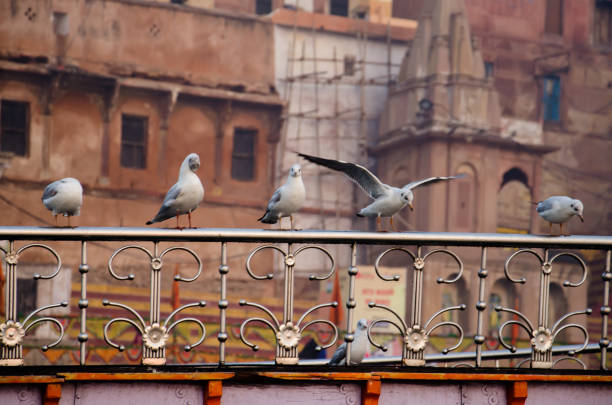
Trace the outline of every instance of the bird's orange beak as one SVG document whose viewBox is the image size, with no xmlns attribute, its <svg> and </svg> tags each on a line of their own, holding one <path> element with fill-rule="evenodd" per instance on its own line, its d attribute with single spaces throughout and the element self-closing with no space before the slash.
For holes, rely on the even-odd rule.
<svg viewBox="0 0 612 405">
<path fill-rule="evenodd" d="M 413 207 L 412 203 L 409 203 L 408 205 L 411 211 L 414 211 L 414 207 Z"/>
</svg>

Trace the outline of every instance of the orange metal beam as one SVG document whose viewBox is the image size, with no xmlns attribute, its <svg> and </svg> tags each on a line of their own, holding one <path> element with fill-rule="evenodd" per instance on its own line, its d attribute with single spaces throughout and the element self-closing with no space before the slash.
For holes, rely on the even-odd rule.
<svg viewBox="0 0 612 405">
<path fill-rule="evenodd" d="M 507 405 L 524 405 L 526 401 L 528 393 L 527 381 L 516 381 L 511 383 L 507 387 Z"/>
<path fill-rule="evenodd" d="M 204 405 L 220 405 L 222 393 L 222 381 L 217 380 L 215 381 L 208 381 L 206 391 L 204 397 Z"/>
<path fill-rule="evenodd" d="M 40 384 L 63 383 L 64 379 L 53 376 L 0 376 L 0 384 Z"/>
<path fill-rule="evenodd" d="M 236 374 L 229 372 L 211 372 L 209 373 L 63 373 L 57 374 L 67 381 L 196 381 L 219 380 L 231 379 Z"/>
<path fill-rule="evenodd" d="M 378 402 L 381 391 L 381 382 L 379 377 L 375 376 L 373 378 L 367 381 L 365 385 L 362 386 L 362 405 L 378 405 Z"/>
<path fill-rule="evenodd" d="M 61 384 L 47 384 L 44 394 L 43 401 L 43 405 L 59 405 L 61 394 L 62 388 Z"/>
<path fill-rule="evenodd" d="M 531 381 L 554 382 L 612 382 L 612 375 L 576 375 L 572 374 L 564 375 L 536 374 L 499 374 L 493 373 L 489 374 L 471 373 L 433 373 L 389 372 L 377 372 L 371 374 L 379 376 L 383 380 L 401 380 L 440 381 L 444 380 L 461 381 L 498 381 L 502 382 L 507 381 Z"/>
</svg>

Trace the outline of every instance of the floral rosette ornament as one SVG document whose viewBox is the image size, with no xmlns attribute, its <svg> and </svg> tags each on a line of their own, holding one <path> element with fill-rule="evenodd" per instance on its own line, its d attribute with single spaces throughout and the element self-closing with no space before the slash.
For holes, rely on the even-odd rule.
<svg viewBox="0 0 612 405">
<path fill-rule="evenodd" d="M 533 338 L 531 339 L 531 343 L 535 351 L 543 353 L 547 351 L 552 347 L 553 339 L 551 332 L 547 329 L 541 327 L 532 332 Z"/>
<path fill-rule="evenodd" d="M 290 349 L 296 347 L 301 337 L 301 334 L 297 326 L 294 326 L 292 322 L 288 322 L 280 326 L 279 330 L 276 335 L 278 342 L 280 346 L 286 349 Z"/>
<path fill-rule="evenodd" d="M 405 336 L 404 341 L 407 346 L 411 351 L 416 352 L 423 350 L 426 346 L 428 342 L 428 338 L 424 330 L 423 330 L 418 327 L 408 328 Z"/>
<path fill-rule="evenodd" d="M 12 321 L 14 320 L 10 320 L 5 323 L 0 324 L 0 340 L 3 345 L 11 347 L 21 344 L 25 333 L 23 326 L 18 322 Z"/>
<path fill-rule="evenodd" d="M 165 346 L 168 335 L 164 326 L 161 326 L 157 323 L 153 323 L 153 324 L 145 328 L 145 332 L 143 337 L 145 345 L 152 350 L 159 350 Z"/>
</svg>

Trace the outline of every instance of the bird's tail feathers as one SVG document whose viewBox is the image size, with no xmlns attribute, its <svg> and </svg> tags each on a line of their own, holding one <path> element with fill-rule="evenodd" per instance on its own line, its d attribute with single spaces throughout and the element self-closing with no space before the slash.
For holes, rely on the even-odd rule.
<svg viewBox="0 0 612 405">
<path fill-rule="evenodd" d="M 146 225 L 150 225 L 153 224 L 153 221 L 149 220 L 151 221 L 147 221 L 146 224 Z"/>
<path fill-rule="evenodd" d="M 356 216 L 361 217 L 365 217 L 365 215 L 364 215 L 360 212 L 356 213 Z"/>
<path fill-rule="evenodd" d="M 266 211 L 261 218 L 258 219 L 260 222 L 268 224 L 273 224 L 277 223 L 277 218 L 276 218 L 271 215 L 269 210 L 266 210 Z"/>
</svg>

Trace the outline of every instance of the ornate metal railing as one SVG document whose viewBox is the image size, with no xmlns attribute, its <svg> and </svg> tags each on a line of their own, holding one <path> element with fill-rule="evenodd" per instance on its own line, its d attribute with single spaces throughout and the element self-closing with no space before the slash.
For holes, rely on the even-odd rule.
<svg viewBox="0 0 612 405">
<path fill-rule="evenodd" d="M 88 260 L 89 244 L 108 244 L 107 272 L 113 280 L 129 282 L 148 275 L 150 288 L 148 319 L 128 304 L 104 299 L 103 308 L 125 310 L 131 317 L 109 317 L 103 328 L 104 341 L 114 349 L 125 350 L 126 346 L 115 342 L 112 331 L 120 323 L 133 327 L 140 336 L 141 354 L 140 360 L 143 365 L 165 365 L 171 332 L 181 323 L 192 323 L 199 332 L 190 334 L 191 341 L 182 348 L 186 351 L 194 350 L 209 337 L 206 332 L 213 326 L 217 329 L 218 357 L 211 366 L 226 365 L 227 343 L 229 339 L 227 312 L 231 304 L 261 312 L 264 317 L 245 317 L 240 322 L 238 339 L 255 351 L 259 347 L 251 342 L 246 331 L 254 322 L 269 328 L 275 341 L 274 361 L 277 365 L 308 364 L 299 359 L 298 348 L 303 342 L 305 330 L 316 324 L 328 329 L 329 338 L 326 343 L 317 342 L 317 349 L 329 348 L 338 343 L 339 330 L 343 330 L 347 349 L 346 364 L 350 364 L 351 346 L 355 338 L 355 310 L 358 305 L 355 283 L 361 267 L 373 268 L 377 277 L 387 283 L 410 282 L 410 296 L 405 299 L 408 316 L 404 318 L 396 308 L 377 302 L 368 303 L 380 315 L 370 320 L 367 335 L 372 346 L 385 351 L 386 345 L 378 342 L 374 329 L 381 324 L 388 324 L 399 331 L 403 343 L 401 358 L 369 358 L 367 364 L 394 362 L 407 368 L 436 362 L 481 367 L 483 360 L 523 357 L 524 361 L 514 365 L 538 368 L 551 368 L 568 358 L 586 366 L 576 355 L 597 352 L 600 369 L 607 369 L 609 297 L 611 270 L 612 237 L 596 236 L 553 237 L 529 235 L 434 233 L 387 233 L 308 231 L 277 231 L 242 229 L 193 229 L 183 230 L 127 228 L 58 228 L 0 227 L 0 239 L 9 241 L 2 250 L 4 262 L 4 312 L 0 322 L 0 366 L 24 364 L 23 347 L 33 328 L 47 321 L 58 330 L 51 342 L 41 347 L 43 351 L 58 345 L 65 337 L 62 315 L 36 317 L 54 308 L 68 306 L 69 296 L 59 302 L 39 307 L 20 317 L 17 310 L 20 299 L 17 280 L 20 276 L 20 259 L 25 252 L 35 250 L 51 259 L 36 259 L 55 263 L 49 275 L 34 274 L 33 278 L 43 283 L 54 278 L 64 270 L 58 248 L 50 247 L 80 243 L 80 262 L 75 264 L 80 274 L 78 364 L 87 365 L 90 320 L 87 277 L 91 270 Z M 204 299 L 177 307 L 162 321 L 162 276 L 167 267 L 164 263 L 165 257 L 179 251 L 191 258 L 197 269 L 191 278 L 174 273 L 174 282 L 193 283 L 202 275 L 204 258 L 196 252 L 202 246 L 218 248 L 218 298 L 215 325 L 205 324 L 199 316 L 178 317 L 184 310 L 205 307 Z M 322 317 L 320 309 L 339 306 L 338 301 L 315 304 L 296 317 L 295 310 L 296 263 L 310 264 L 305 250 L 318 255 L 327 263 L 308 278 L 314 284 L 331 278 L 341 271 L 347 280 L 346 322 L 340 325 Z M 585 318 L 592 313 L 585 298 L 579 305 L 585 306 L 552 319 L 549 307 L 554 304 L 550 293 L 551 277 L 560 267 L 560 262 L 579 270 L 578 280 L 562 282 L 564 288 L 586 288 L 596 285 L 601 298 L 596 300 L 601 317 L 599 342 L 591 342 Z M 450 259 L 453 274 L 448 277 L 438 277 L 435 282 L 459 289 L 458 281 L 466 278 L 466 266 L 470 268 L 478 294 L 474 299 L 437 309 L 426 319 L 423 313 L 428 298 L 423 293 L 432 257 Z M 526 284 L 537 297 L 537 320 L 517 308 L 498 305 L 491 309 L 485 300 L 493 287 L 486 283 L 492 262 L 511 284 Z M 260 280 L 283 279 L 281 319 L 266 305 L 241 298 L 232 303 L 228 296 L 228 283 L 235 272 L 246 272 L 250 287 L 249 299 L 257 300 L 257 286 Z M 484 317 L 492 311 L 509 314 L 513 318 L 499 324 L 496 335 L 502 350 L 483 351 L 485 342 Z M 396 260 L 404 256 L 408 261 L 406 280 L 399 275 L 387 276 L 381 270 L 381 261 L 393 253 Z M 455 343 L 437 352 L 431 344 L 432 333 L 444 327 L 455 330 Z M 131 258 L 142 257 L 148 264 L 147 269 L 136 274 L 128 273 L 114 259 L 129 253 Z M 254 258 L 264 251 L 280 254 L 281 267 L 270 264 L 270 270 L 255 269 Z M 228 258 L 233 246 L 252 244 L 238 268 L 230 270 Z M 526 347 L 518 348 L 504 336 L 508 326 L 527 331 Z M 576 345 L 564 346 L 557 342 L 559 333 L 575 328 L 582 338 Z M 475 317 L 474 326 L 443 317 L 456 311 L 469 312 Z M 480 248 L 480 257 L 470 262 L 462 258 L 462 247 Z M 346 245 L 350 250 L 346 257 L 334 257 L 330 245 Z M 581 251 L 600 251 L 599 259 L 584 260 Z M 517 270 L 519 258 L 534 257 L 540 266 L 525 261 Z M 456 352 L 462 347 L 473 347 L 472 351 Z M 161 252 L 160 243 L 173 244 Z M 140 245 L 152 242 L 152 251 Z M 566 323 L 571 317 L 582 323 Z M 117 248 L 115 241 L 126 244 Z M 466 343 L 466 336 L 471 336 L 471 342 Z"/>
</svg>

